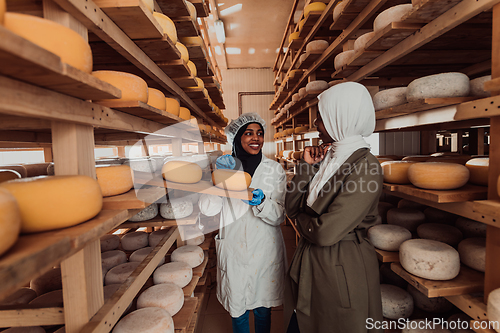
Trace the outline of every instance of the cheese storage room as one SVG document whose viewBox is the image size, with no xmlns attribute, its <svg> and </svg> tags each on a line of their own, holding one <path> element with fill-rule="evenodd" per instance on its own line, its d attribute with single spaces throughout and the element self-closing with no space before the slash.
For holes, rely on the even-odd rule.
<svg viewBox="0 0 500 333">
<path fill-rule="evenodd" d="M 0 333 L 232 333 L 473 333 L 500 333 L 500 53 L 500 0 L 0 0 Z"/>
</svg>

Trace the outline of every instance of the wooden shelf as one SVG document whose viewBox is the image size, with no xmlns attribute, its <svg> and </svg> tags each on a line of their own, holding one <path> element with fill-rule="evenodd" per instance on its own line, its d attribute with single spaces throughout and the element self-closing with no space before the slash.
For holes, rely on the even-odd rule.
<svg viewBox="0 0 500 333">
<path fill-rule="evenodd" d="M 190 16 L 186 16 L 182 17 L 172 17 L 173 22 L 174 21 L 176 28 L 178 37 L 189 37 L 198 36 L 199 34 L 198 27 L 197 29 L 197 24 L 192 20 Z"/>
<path fill-rule="evenodd" d="M 155 202 L 166 195 L 166 192 L 164 188 L 154 187 L 150 187 L 148 188 L 142 188 L 132 189 L 124 194 L 113 196 L 103 198 L 103 209 L 143 209 L 149 206 L 150 204 Z"/>
<path fill-rule="evenodd" d="M 180 86 L 178 87 L 184 88 L 189 87 L 193 87 L 197 86 L 197 82 L 193 76 L 187 76 L 185 77 L 181 77 L 173 78 L 174 82 L 175 82 Z"/>
<path fill-rule="evenodd" d="M 387 190 L 389 189 L 393 192 L 398 192 L 406 194 L 410 196 L 438 203 L 453 203 L 476 200 L 481 200 L 487 198 L 487 187 L 467 184 L 459 189 L 453 190 L 431 190 L 421 189 L 411 185 L 402 185 L 386 184 L 383 188 Z"/>
<path fill-rule="evenodd" d="M 177 116 L 162 110 L 158 109 L 140 101 L 99 101 L 95 103 L 97 104 L 111 108 L 120 111 L 163 124 L 172 124 L 181 123 L 185 121 Z"/>
<path fill-rule="evenodd" d="M 372 39 L 367 42 L 365 48 L 366 51 L 380 51 L 387 50 L 393 47 L 410 35 L 414 33 L 418 30 L 424 25 L 420 24 L 414 24 L 402 22 L 393 22 L 387 26 L 383 29 L 375 34 Z"/>
<path fill-rule="evenodd" d="M 179 312 L 175 315 L 173 317 L 175 332 L 178 333 L 186 333 L 192 320 L 195 318 L 195 312 L 198 302 L 198 298 L 194 297 L 185 297 L 184 305 Z"/>
<path fill-rule="evenodd" d="M 304 41 L 304 39 L 293 39 L 289 44 L 288 48 L 291 50 L 297 50 L 303 45 Z"/>
<path fill-rule="evenodd" d="M 208 251 L 213 241 L 213 238 L 211 237 L 207 237 L 207 235 L 205 235 L 205 241 L 203 243 L 199 245 L 204 251 Z"/>
<path fill-rule="evenodd" d="M 488 223 L 489 225 L 498 226 L 497 222 L 500 222 L 500 202 L 495 200 L 483 200 L 479 201 L 474 201 L 472 204 L 472 209 L 474 212 L 491 218 L 491 223 Z"/>
<path fill-rule="evenodd" d="M 209 7 L 205 1 L 206 0 L 191 0 L 193 1 L 189 1 L 194 4 L 196 8 L 198 17 L 208 17 L 210 12 Z"/>
<path fill-rule="evenodd" d="M 178 60 L 166 61 L 160 62 L 156 62 L 156 65 L 166 74 L 172 79 L 182 77 L 191 76 L 190 70 L 189 69 L 184 61 L 185 60 L 180 59 Z"/>
<path fill-rule="evenodd" d="M 158 227 L 162 226 L 167 227 L 181 226 L 194 225 L 199 220 L 200 214 L 199 209 L 196 208 L 193 213 L 189 216 L 184 218 L 178 219 L 173 220 L 165 219 L 158 215 L 154 218 L 150 220 L 139 222 L 125 221 L 127 222 L 122 223 L 121 228 L 127 228 L 150 227 Z M 166 191 L 162 188 L 157 187 L 155 188 L 164 192 Z"/>
<path fill-rule="evenodd" d="M 457 108 L 455 119 L 459 120 L 473 119 L 480 118 L 488 118 L 500 115 L 500 95 L 496 96 L 476 100 L 461 104 Z"/>
<path fill-rule="evenodd" d="M 484 287 L 484 273 L 479 272 L 462 265 L 458 276 L 451 280 L 443 281 L 437 281 L 424 279 L 411 274 L 404 270 L 400 263 L 392 263 L 391 268 L 394 272 L 404 279 L 428 297 L 454 296 L 468 294 L 476 292 L 482 292 Z"/>
<path fill-rule="evenodd" d="M 203 276 L 199 279 L 197 286 L 204 286 L 206 283 L 207 277 L 207 273 L 205 272 Z M 196 292 L 195 295 L 196 297 Z"/>
<path fill-rule="evenodd" d="M 468 294 L 463 295 L 451 296 L 446 296 L 444 297 L 462 311 L 468 315 L 472 318 L 476 320 L 487 320 L 487 316 L 486 312 L 487 308 L 483 301 L 484 300 L 483 296 L 475 296 Z"/>
<path fill-rule="evenodd" d="M 298 66 L 297 69 L 308 69 L 316 60 L 320 58 L 323 53 L 323 51 L 308 51 L 304 53 L 306 54 L 306 55 L 303 60 Z M 296 55 L 300 57 L 300 54 Z"/>
<path fill-rule="evenodd" d="M 193 269 L 193 276 L 196 276 L 200 278 L 203 276 L 204 272 L 208 262 L 208 254 L 205 250 L 204 253 L 204 261 L 198 266 L 194 268 Z"/>
<path fill-rule="evenodd" d="M 203 88 L 195 87 L 185 87 L 187 88 L 182 88 L 191 99 L 202 99 L 206 98 L 206 97 L 203 92 Z"/>
<path fill-rule="evenodd" d="M 323 13 L 322 11 L 318 12 L 309 12 L 307 16 L 307 17 L 304 18 L 304 24 L 302 28 L 299 32 L 299 38 L 303 39 L 303 38 L 307 37 L 307 36 Z"/>
<path fill-rule="evenodd" d="M 411 11 L 402 18 L 403 23 L 426 23 L 430 22 L 456 5 L 461 1 L 459 0 L 449 0 L 445 1 L 435 0 L 421 0 L 417 5 L 413 7 Z"/>
<path fill-rule="evenodd" d="M 399 251 L 386 251 L 375 248 L 378 260 L 383 263 L 390 262 L 399 262 Z"/>
<path fill-rule="evenodd" d="M 165 33 L 161 38 L 155 39 L 144 39 L 135 41 L 136 45 L 153 61 L 158 62 L 172 61 L 181 59 L 181 55 L 179 50 L 175 46 L 171 39 Z"/>
<path fill-rule="evenodd" d="M 187 297 L 191 297 L 193 294 L 195 289 L 198 284 L 200 277 L 196 276 L 193 276 L 192 279 L 188 285 L 183 288 L 184 296 Z"/>
</svg>

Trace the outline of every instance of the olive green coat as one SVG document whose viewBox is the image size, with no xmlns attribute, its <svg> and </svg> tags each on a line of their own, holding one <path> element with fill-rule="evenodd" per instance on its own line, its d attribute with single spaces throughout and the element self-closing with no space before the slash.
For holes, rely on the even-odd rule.
<svg viewBox="0 0 500 333">
<path fill-rule="evenodd" d="M 377 207 L 382 188 L 382 171 L 379 163 L 367 148 L 356 150 L 323 187 L 312 207 L 306 206 L 309 184 L 318 169 L 301 160 L 297 168 L 297 172 L 289 185 L 285 202 L 286 214 L 294 221 L 301 237 L 287 276 L 287 283 L 285 295 L 285 328 L 295 308 L 301 333 L 313 333 L 317 332 L 340 333 L 382 332 L 382 330 L 367 330 L 366 320 L 382 321 L 382 310 L 377 257 L 373 247 L 366 238 L 366 229 L 375 224 L 378 213 Z"/>
</svg>

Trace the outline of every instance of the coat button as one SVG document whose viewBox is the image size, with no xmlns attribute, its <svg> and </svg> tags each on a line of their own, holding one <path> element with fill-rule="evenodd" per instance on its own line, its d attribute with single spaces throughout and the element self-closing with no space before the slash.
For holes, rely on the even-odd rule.
<svg viewBox="0 0 500 333">
<path fill-rule="evenodd" d="M 312 228 L 307 229 L 310 231 L 308 232 L 312 232 Z"/>
</svg>

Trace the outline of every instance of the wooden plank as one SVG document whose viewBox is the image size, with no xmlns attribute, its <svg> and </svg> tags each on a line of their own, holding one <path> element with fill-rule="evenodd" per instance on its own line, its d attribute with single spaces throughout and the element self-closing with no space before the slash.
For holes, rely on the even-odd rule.
<svg viewBox="0 0 500 333">
<path fill-rule="evenodd" d="M 185 87 L 187 88 L 183 88 L 183 89 L 189 97 L 193 100 L 197 99 L 201 99 L 205 98 L 205 95 L 203 91 L 204 88 L 192 87 Z"/>
<path fill-rule="evenodd" d="M 197 86 L 197 82 L 193 76 L 184 76 L 186 77 L 181 77 L 173 78 L 174 82 L 176 82 L 181 88 L 192 87 Z"/>
<path fill-rule="evenodd" d="M 172 61 L 181 59 L 181 55 L 179 51 L 175 46 L 171 39 L 165 34 L 162 38 L 158 39 L 148 39 L 136 40 L 135 42 L 143 52 L 155 62 Z"/>
<path fill-rule="evenodd" d="M 189 12 L 187 7 L 184 1 L 182 0 L 156 0 L 156 1 L 162 12 L 166 15 L 170 17 L 189 16 Z"/>
<path fill-rule="evenodd" d="M 103 198 L 103 209 L 115 210 L 124 209 L 143 209 L 150 205 L 158 200 L 166 194 L 165 188 L 157 187 L 141 188 L 136 185 L 136 189 L 132 189 L 124 194 L 113 196 Z"/>
<path fill-rule="evenodd" d="M 175 332 L 178 333 L 185 333 L 187 330 L 191 321 L 195 315 L 195 310 L 197 306 L 198 300 L 196 297 L 185 297 L 184 305 L 179 312 L 175 315 L 173 317 Z"/>
<path fill-rule="evenodd" d="M 203 276 L 199 279 L 197 286 L 204 286 L 206 283 L 207 277 L 207 273 L 205 272 Z M 196 292 L 195 295 L 196 297 Z"/>
<path fill-rule="evenodd" d="M 484 286 L 484 274 L 462 265 L 458 276 L 451 280 L 443 281 L 437 281 L 424 279 L 411 274 L 404 270 L 400 263 L 392 263 L 391 268 L 393 271 L 412 285 L 429 298 L 445 296 L 452 296 L 468 294 L 482 291 Z"/>
<path fill-rule="evenodd" d="M 472 207 L 473 211 L 479 214 L 491 217 L 494 227 L 496 223 L 500 222 L 500 201 L 496 200 L 482 200 L 480 201 L 475 201 L 472 203 Z"/>
<path fill-rule="evenodd" d="M 484 83 L 484 90 L 489 91 L 497 92 L 500 91 L 500 78 L 497 78 L 493 79 Z"/>
<path fill-rule="evenodd" d="M 477 320 L 486 320 L 487 318 L 486 309 L 487 311 L 486 305 L 483 301 L 483 297 L 475 296 L 468 294 L 463 295 L 451 296 L 446 296 L 444 297 L 458 308 L 471 317 Z"/>
<path fill-rule="evenodd" d="M 458 120 L 472 119 L 479 118 L 488 118 L 498 116 L 500 116 L 500 95 L 479 99 L 474 100 L 467 103 L 463 103 L 457 106 L 457 111 L 455 117 Z"/>
<path fill-rule="evenodd" d="M 197 25 L 191 18 L 190 16 L 186 16 L 182 17 L 171 17 L 175 24 L 177 32 L 178 37 L 190 37 L 197 36 L 199 35 L 199 31 Z"/>
<path fill-rule="evenodd" d="M 430 22 L 453 7 L 458 4 L 462 0 L 421 0 L 418 5 L 414 6 L 411 11 L 402 17 L 402 22 L 409 23 L 426 23 Z"/>
<path fill-rule="evenodd" d="M 288 48 L 291 50 L 297 50 L 303 45 L 304 41 L 304 39 L 293 39 L 289 44 Z"/>
<path fill-rule="evenodd" d="M 220 188 L 213 185 L 212 182 L 207 181 L 203 181 L 203 180 L 193 184 L 188 184 L 176 183 L 164 180 L 160 178 L 153 178 L 148 174 L 136 172 L 135 180 L 136 184 L 141 184 L 160 187 L 161 188 L 176 189 L 190 192 L 203 193 L 217 195 L 225 197 L 229 197 L 235 199 L 241 199 L 248 200 L 252 198 L 252 193 L 253 189 L 249 188 L 248 190 L 244 191 L 226 191 Z"/>
<path fill-rule="evenodd" d="M 206 0 L 191 0 L 193 1 L 189 1 L 194 4 L 197 12 L 197 17 L 208 17 L 210 12 L 209 7 L 205 1 Z"/>
<path fill-rule="evenodd" d="M 323 12 L 309 12 L 307 16 L 307 17 L 304 18 L 304 24 L 301 30 L 299 30 L 299 38 L 304 38 L 308 35 L 312 28 L 320 17 L 321 17 L 322 13 Z"/>
<path fill-rule="evenodd" d="M 370 51 L 378 51 L 387 50 L 393 47 L 419 29 L 424 25 L 420 24 L 413 24 L 401 22 L 393 22 L 387 26 L 383 29 L 375 34 L 372 39 L 368 41 L 365 47 L 365 50 Z"/>
<path fill-rule="evenodd" d="M 347 64 L 347 67 L 358 67 L 363 66 L 367 64 L 382 54 L 382 51 L 371 51 L 363 50 L 365 51 L 356 52 L 353 57 L 351 61 Z M 339 77 L 343 77 L 345 76 L 341 76 Z"/>
<path fill-rule="evenodd" d="M 187 297 L 192 297 L 194 292 L 194 290 L 198 284 L 200 277 L 196 276 L 193 276 L 193 277 L 189 284 L 183 288 L 184 296 Z"/>
<path fill-rule="evenodd" d="M 141 0 L 95 0 L 94 2 L 130 39 L 140 39 L 163 38 L 163 31 L 160 25 L 153 16 L 151 12 Z"/>
<path fill-rule="evenodd" d="M 400 185 L 397 187 L 397 191 L 411 196 L 439 203 L 448 203 L 487 199 L 487 187 L 467 184 L 459 189 L 451 190 L 433 190 L 421 189 L 411 185 Z"/>
<path fill-rule="evenodd" d="M 213 238 L 206 235 L 205 236 L 205 240 L 202 244 L 198 245 L 205 251 L 208 251 L 213 241 Z"/>
<path fill-rule="evenodd" d="M 181 60 L 176 60 L 164 62 L 160 62 L 156 63 L 159 68 L 165 72 L 169 77 L 173 78 L 190 76 L 191 74 L 189 69 L 184 61 L 180 59 Z"/>
<path fill-rule="evenodd" d="M 1 310 L 0 313 L 0 327 L 24 327 L 29 323 L 30 326 L 64 325 L 65 321 L 64 316 L 64 307 L 53 307 L 51 308 L 29 309 L 23 309 Z"/>
<path fill-rule="evenodd" d="M 377 257 L 379 261 L 384 263 L 387 262 L 399 262 L 399 252 L 397 251 L 386 251 L 378 249 L 375 249 L 377 256 Z"/>
<path fill-rule="evenodd" d="M 190 60 L 195 59 L 205 59 L 205 61 L 208 57 L 206 52 L 205 51 L 204 47 L 203 47 L 200 45 L 192 45 L 186 44 L 188 45 L 185 45 L 188 50 L 189 54 L 189 58 Z"/>
<path fill-rule="evenodd" d="M 195 209 L 195 211 L 190 216 L 180 219 L 175 220 L 165 219 L 160 216 L 158 216 L 150 220 L 139 222 L 133 222 L 127 221 L 121 224 L 119 228 L 125 228 L 148 227 L 158 227 L 162 226 L 169 227 L 179 226 L 194 225 L 198 221 L 200 214 L 199 209 Z"/>
<path fill-rule="evenodd" d="M 157 122 L 163 124 L 174 124 L 179 123 L 184 121 L 184 120 L 166 111 L 158 109 L 147 104 L 141 101 L 112 101 L 96 101 L 96 105 L 97 104 L 129 114 L 142 118 Z"/>
</svg>

